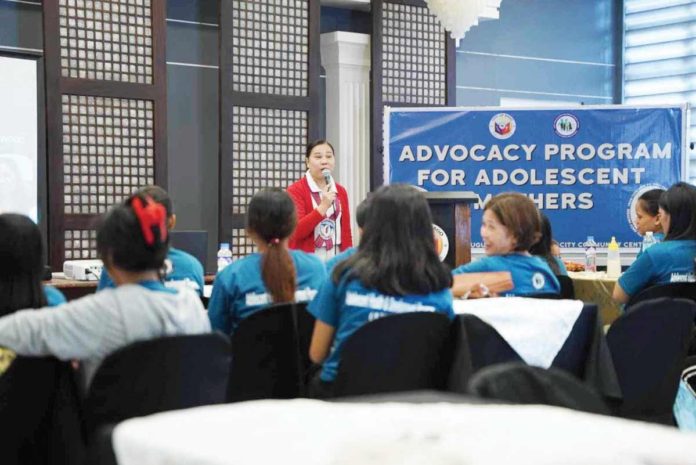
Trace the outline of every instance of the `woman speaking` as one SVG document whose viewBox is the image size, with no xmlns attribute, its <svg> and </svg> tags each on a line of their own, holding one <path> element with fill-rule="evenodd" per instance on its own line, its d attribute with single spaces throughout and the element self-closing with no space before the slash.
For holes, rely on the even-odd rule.
<svg viewBox="0 0 696 465">
<path fill-rule="evenodd" d="M 303 178 L 289 186 L 287 190 L 296 207 L 298 223 L 288 247 L 315 254 L 324 261 L 352 246 L 349 206 L 346 190 L 333 181 L 332 174 L 335 164 L 335 156 L 333 147 L 327 140 L 319 140 L 309 144 L 305 153 L 307 170 Z"/>
</svg>

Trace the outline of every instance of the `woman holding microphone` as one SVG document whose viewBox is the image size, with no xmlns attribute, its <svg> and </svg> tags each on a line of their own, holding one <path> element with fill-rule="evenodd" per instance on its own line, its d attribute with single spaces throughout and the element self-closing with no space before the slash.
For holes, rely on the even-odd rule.
<svg viewBox="0 0 696 465">
<path fill-rule="evenodd" d="M 327 140 L 318 140 L 309 144 L 305 153 L 307 170 L 303 178 L 289 186 L 287 190 L 295 205 L 298 222 L 294 234 L 290 237 L 289 247 L 313 253 L 323 261 L 325 261 L 352 246 L 349 206 L 346 190 L 333 181 L 332 174 L 335 164 L 335 156 L 333 147 Z"/>
</svg>

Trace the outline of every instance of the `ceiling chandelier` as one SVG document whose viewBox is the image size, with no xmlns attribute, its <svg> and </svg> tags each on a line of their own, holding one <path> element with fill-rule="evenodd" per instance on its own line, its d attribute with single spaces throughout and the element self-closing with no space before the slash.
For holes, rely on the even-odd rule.
<svg viewBox="0 0 696 465">
<path fill-rule="evenodd" d="M 430 10 L 437 18 L 445 30 L 449 31 L 452 38 L 456 40 L 456 44 L 458 47 L 460 41 L 471 27 L 478 25 L 480 19 L 498 19 L 501 0 L 425 0 Z"/>
</svg>

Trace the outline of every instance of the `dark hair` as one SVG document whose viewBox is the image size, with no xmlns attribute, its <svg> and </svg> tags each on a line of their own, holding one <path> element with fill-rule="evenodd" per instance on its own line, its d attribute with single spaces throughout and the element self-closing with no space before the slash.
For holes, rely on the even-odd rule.
<svg viewBox="0 0 696 465">
<path fill-rule="evenodd" d="M 675 240 L 696 239 L 696 188 L 688 183 L 682 182 L 678 182 L 665 191 L 660 198 L 658 206 L 670 216 L 669 227 L 669 231 L 665 231 L 665 240 Z"/>
<path fill-rule="evenodd" d="M 551 248 L 553 241 L 551 224 L 547 216 L 540 211 L 539 214 L 541 225 L 541 236 L 538 242 L 533 245 L 528 251 L 533 255 L 538 256 L 546 261 L 554 274 L 559 275 L 560 273 L 560 268 L 556 259 L 551 252 Z"/>
<path fill-rule="evenodd" d="M 356 210 L 355 215 L 357 226 L 362 229 L 364 227 L 367 217 L 370 201 L 370 194 L 357 206 Z"/>
<path fill-rule="evenodd" d="M 313 149 L 318 146 L 321 145 L 325 144 L 327 145 L 331 148 L 335 156 L 335 150 L 333 146 L 328 140 L 322 139 L 318 139 L 307 144 L 306 149 L 305 158 L 309 158 Z"/>
<path fill-rule="evenodd" d="M 375 289 L 386 295 L 401 296 L 412 294 L 426 294 L 451 287 L 452 281 L 451 273 L 444 264 L 439 261 L 435 248 L 430 210 L 424 195 L 413 187 L 405 184 L 395 184 L 379 188 L 371 197 L 363 234 L 358 251 L 353 256 L 335 266 L 333 280 L 337 283 L 346 272 L 357 279 L 366 287 Z"/>
<path fill-rule="evenodd" d="M 136 215 L 133 205 L 134 199 L 139 199 L 146 208 L 154 208 L 165 209 L 162 205 L 145 196 L 136 194 L 127 199 L 125 203 L 114 207 L 107 213 L 98 229 L 97 236 L 97 251 L 101 259 L 125 270 L 135 272 L 153 270 L 160 271 L 163 267 L 169 246 L 169 236 L 166 232 L 166 224 L 146 226 L 152 233 L 154 239 L 152 244 L 148 245 L 145 240 L 143 228 L 140 221 Z"/>
<path fill-rule="evenodd" d="M 640 196 L 638 200 L 640 203 L 642 210 L 649 214 L 650 216 L 654 217 L 658 215 L 659 211 L 659 200 L 661 196 L 665 191 L 664 189 L 652 189 L 645 192 Z"/>
<path fill-rule="evenodd" d="M 272 298 L 272 302 L 293 302 L 296 285 L 296 270 L 291 256 L 287 248 L 281 245 L 281 241 L 289 237 L 294 231 L 296 224 L 295 206 L 288 194 L 284 190 L 277 188 L 267 188 L 259 191 L 253 196 L 249 204 L 247 216 L 247 229 L 268 244 L 267 251 L 262 255 L 261 263 L 262 279 Z"/>
<path fill-rule="evenodd" d="M 158 203 L 164 206 L 166 210 L 167 218 L 171 217 L 174 213 L 173 204 L 168 192 L 159 186 L 155 185 L 150 185 L 141 188 L 136 191 L 133 195 L 138 195 L 143 197 L 148 196 L 157 203 Z"/>
<path fill-rule="evenodd" d="M 494 213 L 500 223 L 508 229 L 510 233 L 516 240 L 515 251 L 529 251 L 534 244 L 539 240 L 541 233 L 541 222 L 538 209 L 532 201 L 526 196 L 520 193 L 506 192 L 497 195 L 489 200 L 484 207 L 484 212 L 488 210 Z"/>
<path fill-rule="evenodd" d="M 40 231 L 36 224 L 24 215 L 6 213 L 0 215 L 0 317 L 20 309 L 31 308 L 40 308 L 47 304 L 46 299 L 41 282 L 43 273 L 43 246 Z"/>
</svg>

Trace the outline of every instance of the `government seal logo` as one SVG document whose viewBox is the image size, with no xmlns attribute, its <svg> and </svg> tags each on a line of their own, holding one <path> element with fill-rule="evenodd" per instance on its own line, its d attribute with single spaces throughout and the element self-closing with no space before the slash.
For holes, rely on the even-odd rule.
<svg viewBox="0 0 696 465">
<path fill-rule="evenodd" d="M 564 138 L 568 138 L 576 135 L 579 129 L 580 125 L 578 118 L 574 115 L 566 113 L 564 114 L 558 115 L 554 121 L 554 129 L 557 135 Z"/>
<path fill-rule="evenodd" d="M 449 241 L 447 236 L 443 229 L 434 223 L 432 226 L 436 249 L 440 261 L 444 261 L 449 251 Z"/>
<path fill-rule="evenodd" d="M 516 132 L 516 123 L 514 119 L 511 115 L 504 113 L 498 113 L 492 117 L 489 123 L 489 130 L 492 136 L 498 139 L 503 140 L 510 138 Z"/>
</svg>

